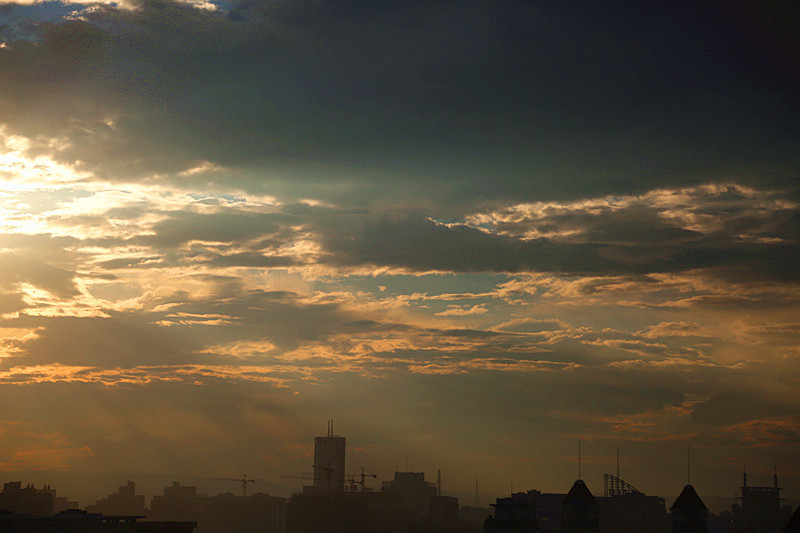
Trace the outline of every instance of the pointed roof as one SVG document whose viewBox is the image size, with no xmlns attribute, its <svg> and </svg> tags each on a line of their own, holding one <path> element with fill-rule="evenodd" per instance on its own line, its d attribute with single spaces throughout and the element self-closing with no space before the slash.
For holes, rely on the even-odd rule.
<svg viewBox="0 0 800 533">
<path fill-rule="evenodd" d="M 567 503 L 576 498 L 583 498 L 593 505 L 597 505 L 597 502 L 585 483 L 582 479 L 577 479 L 570 490 L 565 497 L 562 503 Z"/>
<path fill-rule="evenodd" d="M 669 510 L 674 510 L 687 507 L 700 509 L 708 511 L 708 509 L 702 501 L 692 485 L 686 485 L 681 493 Z"/>
</svg>

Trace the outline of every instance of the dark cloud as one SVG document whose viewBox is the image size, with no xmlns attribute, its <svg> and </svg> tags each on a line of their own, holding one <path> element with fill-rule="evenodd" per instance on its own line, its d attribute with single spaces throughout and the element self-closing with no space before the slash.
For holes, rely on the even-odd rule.
<svg viewBox="0 0 800 533">
<path fill-rule="evenodd" d="M 161 328 L 135 317 L 94 318 L 67 317 L 40 319 L 23 316 L 19 321 L 20 326 L 34 325 L 39 327 L 36 337 L 25 343 L 23 356 L 14 359 L 12 363 L 25 366 L 36 364 L 53 364 L 74 365 L 105 368 L 132 368 L 140 366 L 187 363 L 193 359 L 189 356 L 198 347 L 194 339 L 165 328 Z"/>
<path fill-rule="evenodd" d="M 704 7 L 625 9 L 614 7 L 543 7 L 521 2 L 502 4 L 434 2 L 393 7 L 352 3 L 241 3 L 226 16 L 163 0 L 147 0 L 131 11 L 104 6 L 82 15 L 83 19 L 48 25 L 40 45 L 16 41 L 1 52 L 3 120 L 9 131 L 34 139 L 33 151 L 54 148 L 35 142 L 47 136 L 59 139 L 53 155 L 114 181 L 178 172 L 207 161 L 249 172 L 223 178 L 252 188 L 310 186 L 328 179 L 319 173 L 352 178 L 358 195 L 371 194 L 363 180 L 388 184 L 403 178 L 401 190 L 426 191 L 471 202 L 470 196 L 560 197 L 647 189 L 653 185 L 694 183 L 703 172 L 743 164 L 787 168 L 796 163 L 797 108 L 791 87 L 775 83 L 772 71 L 749 47 L 740 45 L 736 30 Z M 265 168 L 299 182 L 279 184 L 262 177 Z M 703 32 L 686 29 L 705 24 Z"/>
<path fill-rule="evenodd" d="M 9 313 L 23 310 L 26 306 L 21 294 L 17 293 L 6 293 L 0 292 L 0 314 Z"/>
<path fill-rule="evenodd" d="M 49 264 L 43 263 L 36 257 L 27 257 L 16 254 L 0 254 L 0 287 L 15 287 L 22 283 L 29 283 L 34 286 L 45 290 L 63 298 L 69 298 L 77 296 L 79 292 L 74 280 L 75 272 Z"/>
<path fill-rule="evenodd" d="M 793 415 L 797 413 L 798 407 L 797 403 L 784 398 L 780 399 L 769 397 L 769 392 L 725 391 L 717 394 L 694 407 L 692 414 L 692 418 L 695 422 L 720 426 L 730 425 L 777 416 Z"/>
<path fill-rule="evenodd" d="M 157 223 L 152 228 L 155 234 L 151 237 L 142 237 L 140 240 L 158 248 L 165 247 L 173 248 L 193 240 L 198 240 L 221 243 L 228 245 L 276 233 L 284 229 L 292 219 L 284 215 L 240 212 L 232 211 L 223 211 L 212 214 L 206 214 L 183 212 L 172 213 L 166 220 Z"/>
<path fill-rule="evenodd" d="M 695 269 L 708 269 L 730 278 L 791 281 L 790 274 L 800 266 L 799 243 L 742 243 L 734 236 L 723 235 L 701 236 L 697 233 L 661 224 L 658 231 L 652 231 L 645 216 L 643 225 L 633 213 L 609 225 L 606 220 L 582 222 L 588 236 L 573 243 L 569 239 L 547 238 L 525 239 L 489 232 L 463 224 L 445 225 L 420 216 L 405 216 L 364 221 L 361 227 L 349 227 L 343 232 L 324 230 L 323 243 L 332 254 L 329 261 L 344 265 L 369 264 L 400 267 L 418 271 L 435 270 L 458 272 L 547 272 L 565 275 L 609 275 L 688 271 Z"/>
</svg>

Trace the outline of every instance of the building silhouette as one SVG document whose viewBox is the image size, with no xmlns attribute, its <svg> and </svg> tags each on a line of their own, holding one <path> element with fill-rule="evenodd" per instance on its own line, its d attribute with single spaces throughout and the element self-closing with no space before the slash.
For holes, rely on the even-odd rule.
<svg viewBox="0 0 800 533">
<path fill-rule="evenodd" d="M 286 515 L 286 533 L 348 533 L 360 531 L 374 533 L 396 533 L 410 531 L 418 522 L 406 513 L 399 493 L 365 492 L 343 492 L 339 494 L 295 494 L 288 500 Z"/>
<path fill-rule="evenodd" d="M 394 480 L 383 482 L 381 488 L 381 493 L 391 493 L 399 495 L 401 505 L 409 515 L 416 518 L 428 516 L 430 511 L 431 499 L 437 495 L 437 488 L 435 484 L 426 482 L 424 472 L 395 472 L 393 479 Z"/>
<path fill-rule="evenodd" d="M 604 474 L 604 497 L 599 499 L 600 517 L 600 532 L 629 533 L 667 533 L 669 529 L 669 520 L 666 512 L 665 499 L 655 496 L 648 496 L 617 476 Z"/>
<path fill-rule="evenodd" d="M 345 437 L 335 435 L 333 431 L 333 420 L 328 422 L 327 436 L 314 438 L 313 490 L 317 494 L 334 494 L 343 493 L 345 486 Z"/>
<path fill-rule="evenodd" d="M 455 531 L 461 529 L 461 524 L 459 518 L 459 503 L 456 497 L 436 495 L 430 499 L 429 516 L 429 521 L 428 526 L 429 531 L 439 533 Z"/>
<path fill-rule="evenodd" d="M 741 494 L 740 498 L 741 504 L 732 505 L 733 533 L 781 533 L 791 514 L 791 508 L 787 507 L 782 508 L 780 493 L 781 489 L 778 485 L 778 478 L 777 473 L 773 474 L 773 486 L 748 486 L 746 471 L 743 475 L 743 484 L 740 488 Z"/>
<path fill-rule="evenodd" d="M 708 533 L 708 509 L 702 501 L 692 485 L 686 485 L 670 509 L 671 513 L 671 533 Z"/>
<path fill-rule="evenodd" d="M 582 479 L 578 479 L 574 483 L 561 504 L 561 531 L 564 533 L 599 533 L 600 529 L 600 506 L 585 483 Z"/>
<path fill-rule="evenodd" d="M 99 500 L 93 505 L 89 505 L 86 509 L 88 513 L 99 514 L 110 516 L 146 516 L 147 512 L 145 504 L 145 496 L 135 494 L 135 482 L 131 481 L 127 481 L 127 483 L 119 487 L 117 492 L 109 495 Z"/>
<path fill-rule="evenodd" d="M 28 485 L 23 488 L 20 481 L 4 483 L 3 489 L 0 493 L 0 511 L 22 515 L 29 515 L 33 517 L 46 517 L 53 514 L 55 495 L 55 491 L 51 490 L 47 485 L 42 489 L 37 489 L 32 485 Z"/>
<path fill-rule="evenodd" d="M 9 513 L 0 513 L 0 532 L 5 533 L 193 533 L 196 524 L 190 521 L 182 522 L 151 522 L 139 521 L 143 517 L 137 516 L 107 516 L 97 513 L 90 513 L 75 508 L 46 517 Z"/>
<path fill-rule="evenodd" d="M 486 519 L 483 529 L 484 533 L 528 533 L 540 531 L 537 520 L 537 500 L 536 496 L 542 494 L 537 491 L 529 491 L 525 493 L 513 493 L 509 498 L 498 498 L 494 505 L 494 516 Z M 561 501 L 565 495 L 559 495 Z"/>
<path fill-rule="evenodd" d="M 162 495 L 153 496 L 149 517 L 154 520 L 169 521 L 195 521 L 197 525 L 197 533 L 220 533 L 257 531 L 261 533 L 281 533 L 285 532 L 286 508 L 286 499 L 259 493 L 248 496 L 237 496 L 231 493 L 225 493 L 214 496 L 198 495 L 195 486 L 184 486 L 174 481 L 171 486 L 165 487 Z"/>
</svg>

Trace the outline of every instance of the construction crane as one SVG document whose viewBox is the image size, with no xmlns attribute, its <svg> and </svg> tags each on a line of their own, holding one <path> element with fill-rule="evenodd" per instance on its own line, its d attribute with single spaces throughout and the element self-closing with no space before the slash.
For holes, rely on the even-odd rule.
<svg viewBox="0 0 800 533">
<path fill-rule="evenodd" d="M 309 473 L 302 473 L 304 474 L 294 475 L 280 475 L 278 476 L 279 478 L 290 479 L 309 480 L 313 480 L 313 475 Z"/>
<path fill-rule="evenodd" d="M 356 481 L 356 475 L 349 475 L 348 479 L 350 487 L 350 491 L 355 491 L 359 490 L 363 492 L 372 490 L 365 487 L 365 482 L 366 478 L 377 478 L 377 474 L 366 474 L 365 469 L 362 467 L 360 467 L 359 481 Z"/>
<path fill-rule="evenodd" d="M 257 481 L 261 481 L 252 478 L 248 478 L 245 474 L 241 479 L 227 478 L 209 478 L 214 480 L 221 481 L 240 482 L 242 487 L 242 495 L 247 497 L 247 483 L 254 483 Z"/>
<path fill-rule="evenodd" d="M 332 477 L 334 469 L 330 467 L 318 465 L 311 465 L 313 469 L 322 470 L 326 472 L 325 477 L 325 485 L 324 489 L 318 485 L 318 479 L 315 473 L 314 480 L 314 484 L 315 490 L 319 490 L 330 491 L 335 489 L 332 486 Z"/>
</svg>

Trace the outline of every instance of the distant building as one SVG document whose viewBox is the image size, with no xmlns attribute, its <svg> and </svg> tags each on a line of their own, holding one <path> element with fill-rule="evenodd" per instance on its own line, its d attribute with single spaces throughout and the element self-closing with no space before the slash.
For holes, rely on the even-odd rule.
<svg viewBox="0 0 800 533">
<path fill-rule="evenodd" d="M 145 496 L 135 494 L 135 482 L 131 481 L 127 481 L 126 485 L 120 486 L 117 492 L 97 501 L 95 505 L 89 505 L 86 509 L 88 513 L 101 514 L 108 516 L 146 516 Z"/>
<path fill-rule="evenodd" d="M 686 485 L 670 509 L 671 513 L 671 533 L 708 533 L 708 509 L 702 501 L 692 485 Z"/>
<path fill-rule="evenodd" d="M 429 524 L 431 531 L 439 532 L 450 531 L 454 530 L 459 524 L 459 505 L 457 497 L 443 496 L 435 496 L 430 499 Z"/>
<path fill-rule="evenodd" d="M 195 486 L 183 486 L 174 481 L 171 486 L 165 487 L 162 495 L 154 496 L 151 503 L 150 519 L 165 521 L 196 521 L 199 533 L 220 533 L 257 531 L 261 533 L 281 533 L 285 532 L 286 499 L 259 493 L 248 496 L 239 496 L 229 493 L 212 496 L 198 495 Z"/>
<path fill-rule="evenodd" d="M 42 489 L 37 489 L 32 485 L 28 485 L 23 488 L 22 483 L 18 482 L 8 482 L 4 484 L 2 492 L 0 492 L 0 511 L 6 511 L 14 514 L 29 515 L 33 517 L 45 517 L 53 514 L 55 494 L 47 485 Z"/>
<path fill-rule="evenodd" d="M 483 533 L 527 533 L 539 531 L 537 520 L 537 495 L 542 494 L 537 491 L 529 491 L 525 493 L 513 493 L 509 498 L 498 498 L 494 505 L 494 516 L 487 518 L 484 524 Z"/>
<path fill-rule="evenodd" d="M 337 494 L 343 492 L 345 487 L 345 437 L 336 436 L 333 432 L 333 421 L 328 421 L 328 434 L 324 437 L 315 437 L 314 444 L 314 462 L 313 466 L 314 490 L 315 494 Z"/>
<path fill-rule="evenodd" d="M 735 504 L 732 508 L 733 533 L 781 533 L 784 526 L 791 517 L 791 508 L 787 507 L 782 508 L 777 472 L 773 478 L 773 486 L 747 486 L 747 474 L 743 473 L 743 484 L 741 488 L 741 505 Z"/>
<path fill-rule="evenodd" d="M 436 485 L 425 481 L 425 476 L 423 472 L 395 472 L 393 480 L 382 483 L 381 493 L 394 493 L 399 494 L 401 503 L 408 513 L 413 517 L 425 517 L 429 515 L 431 499 L 437 495 L 437 490 Z"/>
</svg>

